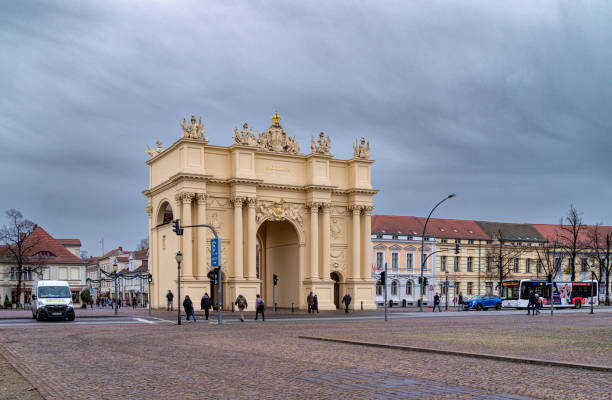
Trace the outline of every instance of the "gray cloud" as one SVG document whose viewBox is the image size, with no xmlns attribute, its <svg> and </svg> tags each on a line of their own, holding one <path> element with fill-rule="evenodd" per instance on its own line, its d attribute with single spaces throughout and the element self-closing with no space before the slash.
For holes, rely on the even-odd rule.
<svg viewBox="0 0 612 400">
<path fill-rule="evenodd" d="M 382 191 L 374 198 L 378 213 L 424 215 L 438 199 L 451 192 L 459 194 L 436 213 L 441 217 L 524 222 L 556 222 L 571 202 L 584 211 L 587 222 L 612 222 L 609 205 L 612 194 L 608 176 L 612 168 L 612 84 L 609 72 L 612 68 L 612 7 L 606 2 L 582 4 L 571 2 L 415 2 L 227 2 L 213 6 L 199 2 L 83 2 L 66 4 L 50 2 L 5 2 L 0 5 L 0 168 L 3 185 L 0 210 L 16 207 L 58 236 L 79 236 L 90 253 L 99 254 L 98 239 L 104 236 L 106 246 L 134 246 L 146 233 L 145 197 L 140 194 L 147 184 L 144 147 L 160 138 L 166 145 L 179 138 L 179 121 L 191 114 L 202 115 L 212 144 L 229 145 L 233 127 L 246 121 L 259 130 L 266 128 L 275 109 L 283 116 L 283 126 L 307 148 L 310 135 L 323 130 L 332 137 L 332 152 L 339 158 L 350 158 L 354 137 L 364 135 L 371 139 L 375 164 L 372 183 Z"/>
</svg>

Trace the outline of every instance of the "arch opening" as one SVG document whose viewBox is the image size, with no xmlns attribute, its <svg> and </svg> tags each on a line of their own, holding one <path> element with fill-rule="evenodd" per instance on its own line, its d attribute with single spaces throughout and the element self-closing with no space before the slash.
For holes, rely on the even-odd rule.
<svg viewBox="0 0 612 400">
<path fill-rule="evenodd" d="M 172 222 L 173 218 L 173 211 L 171 206 L 169 202 L 165 201 L 160 205 L 157 218 L 157 224 L 158 226 Z"/>
<path fill-rule="evenodd" d="M 333 299 L 336 309 L 339 309 L 341 304 L 340 303 L 340 286 L 341 276 L 336 272 L 330 272 L 330 277 L 334 282 L 333 295 Z"/>
</svg>

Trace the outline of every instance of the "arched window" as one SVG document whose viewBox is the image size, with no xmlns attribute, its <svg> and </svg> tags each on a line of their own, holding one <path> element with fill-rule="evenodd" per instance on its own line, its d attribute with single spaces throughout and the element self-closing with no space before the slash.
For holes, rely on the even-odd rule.
<svg viewBox="0 0 612 400">
<path fill-rule="evenodd" d="M 158 217 L 158 225 L 161 225 L 166 224 L 172 222 L 173 218 L 173 211 L 171 206 L 170 203 L 166 202 L 160 207 L 160 209 Z"/>
<path fill-rule="evenodd" d="M 391 288 L 391 295 L 396 296 L 398 295 L 398 282 L 396 281 L 392 281 Z"/>
<path fill-rule="evenodd" d="M 406 284 L 406 295 L 411 296 L 412 294 L 412 283 L 411 281 L 407 281 Z"/>
</svg>

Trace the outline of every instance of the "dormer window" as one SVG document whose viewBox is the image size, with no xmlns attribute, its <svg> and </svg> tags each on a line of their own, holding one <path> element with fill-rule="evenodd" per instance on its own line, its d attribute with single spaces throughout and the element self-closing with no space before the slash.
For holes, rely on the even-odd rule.
<svg viewBox="0 0 612 400">
<path fill-rule="evenodd" d="M 37 252 L 34 256 L 37 257 L 55 257 L 55 255 L 49 251 L 45 250 Z"/>
</svg>

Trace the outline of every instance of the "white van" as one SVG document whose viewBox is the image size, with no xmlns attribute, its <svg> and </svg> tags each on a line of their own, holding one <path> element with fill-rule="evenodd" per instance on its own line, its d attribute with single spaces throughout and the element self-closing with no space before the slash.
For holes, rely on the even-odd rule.
<svg viewBox="0 0 612 400">
<path fill-rule="evenodd" d="M 33 282 L 32 291 L 32 316 L 38 321 L 45 319 L 66 319 L 72 322 L 75 318 L 75 314 L 69 285 L 67 281 L 45 280 L 37 280 Z"/>
</svg>

